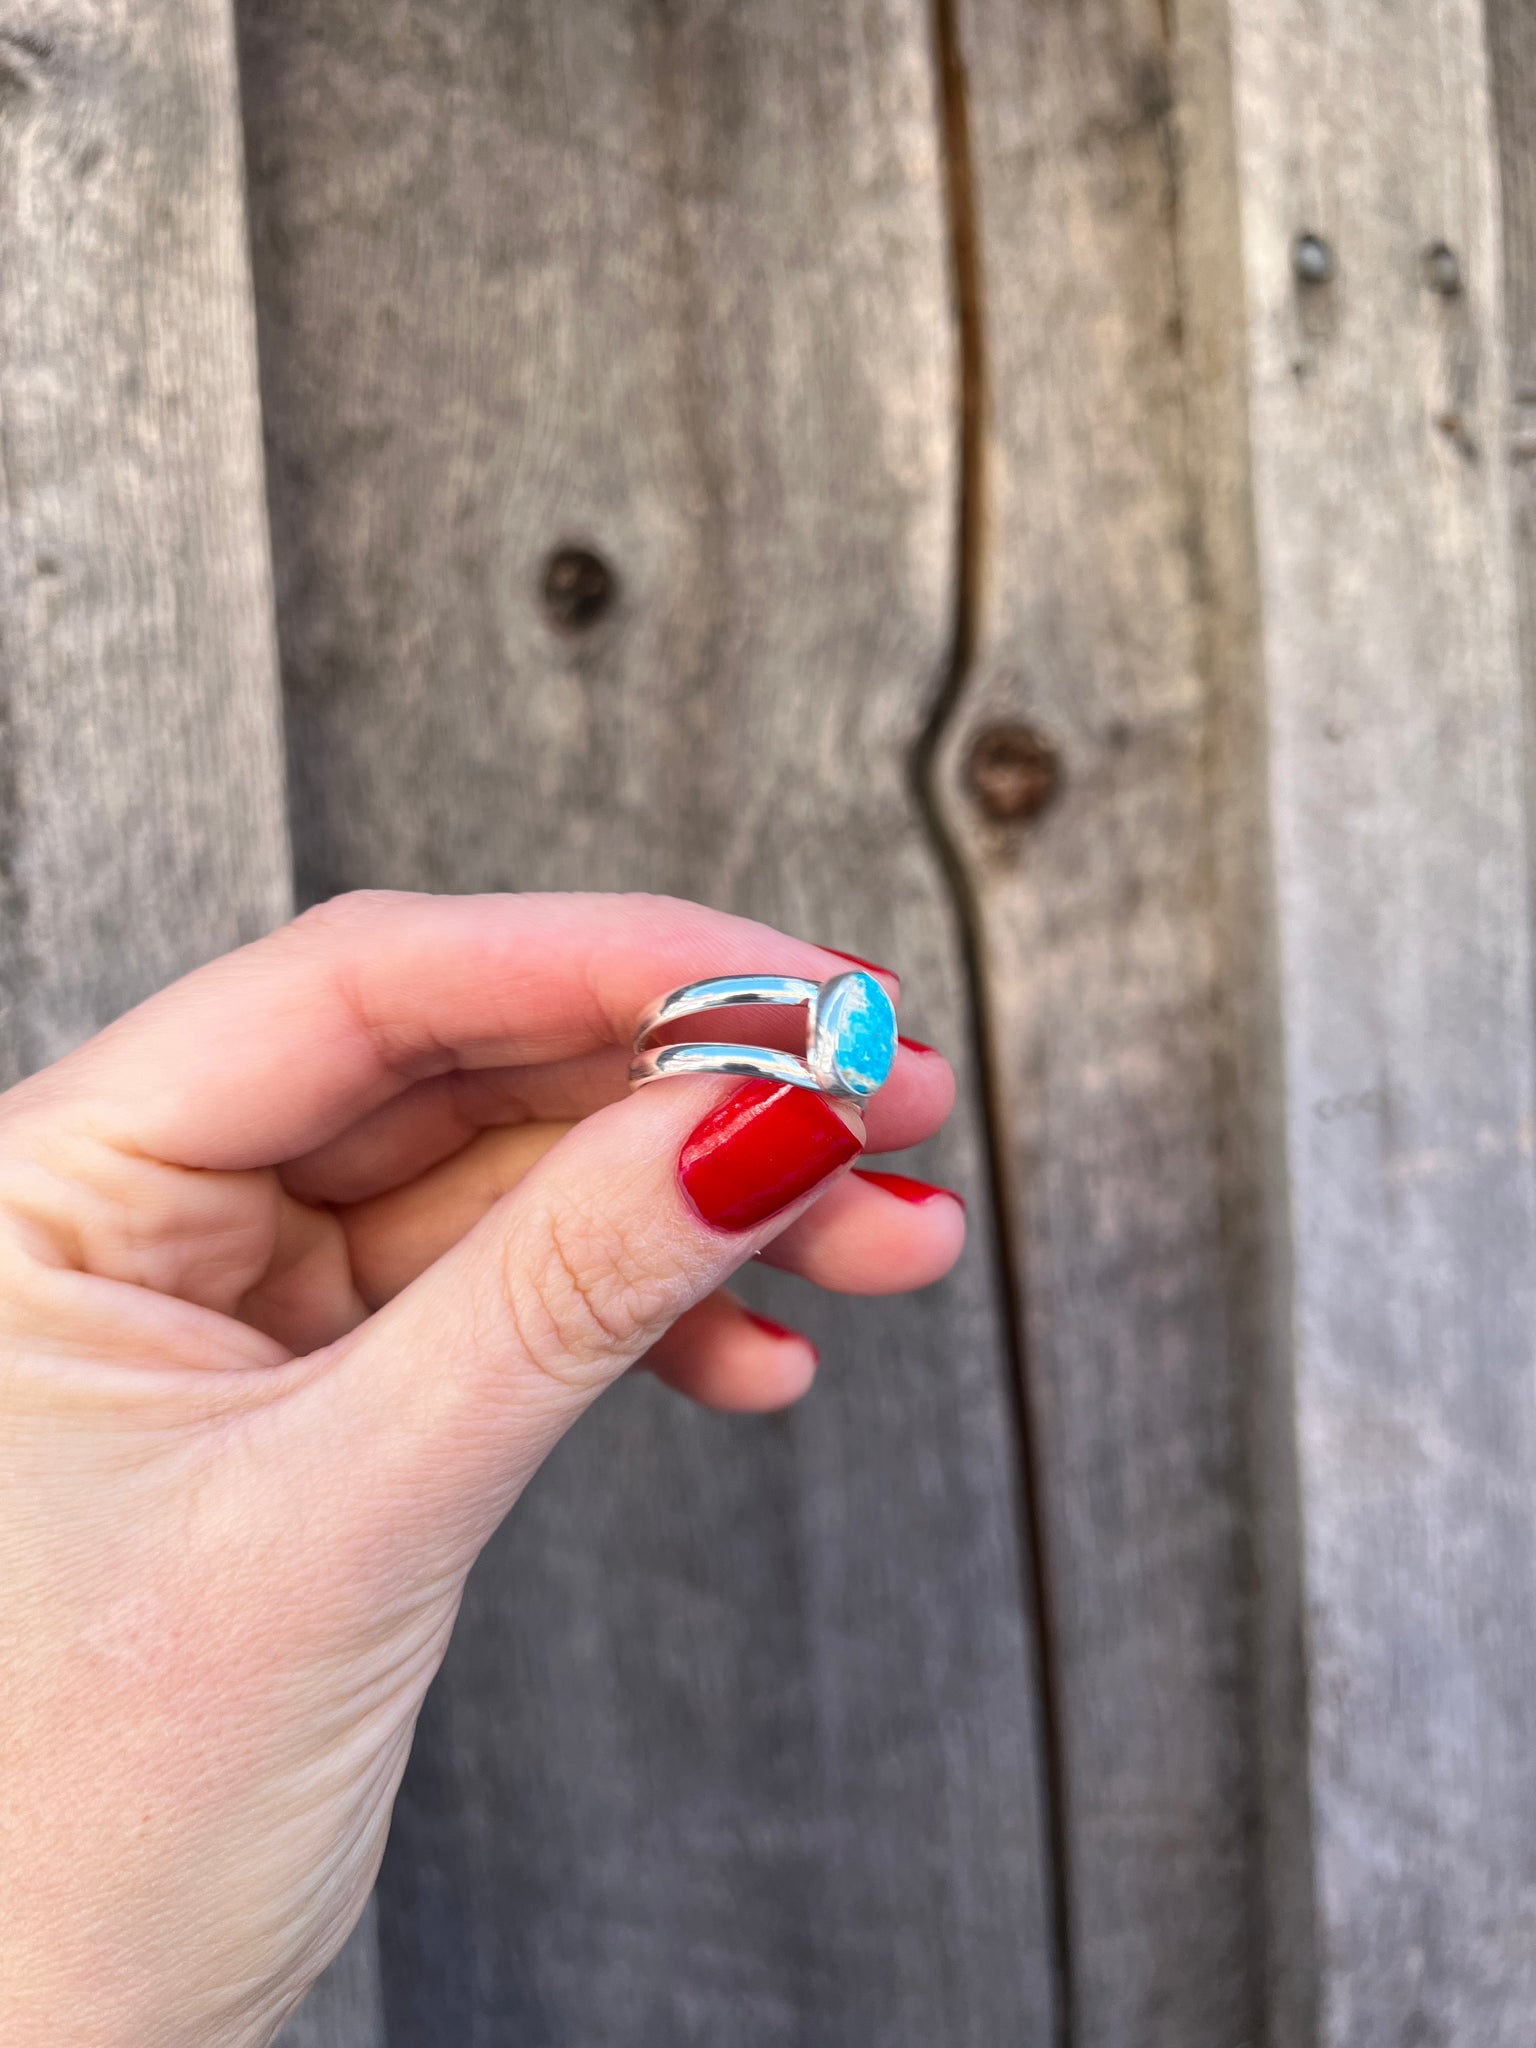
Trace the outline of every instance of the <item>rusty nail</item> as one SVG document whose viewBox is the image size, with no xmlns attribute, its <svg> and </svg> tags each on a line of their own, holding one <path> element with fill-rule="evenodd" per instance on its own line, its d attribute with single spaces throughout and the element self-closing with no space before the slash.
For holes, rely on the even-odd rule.
<svg viewBox="0 0 1536 2048">
<path fill-rule="evenodd" d="M 611 607 L 617 583 L 609 564 L 589 549 L 572 544 L 556 549 L 547 560 L 542 581 L 542 595 L 551 622 L 563 631 L 578 632 L 594 626 Z"/>
<path fill-rule="evenodd" d="M 1423 262 L 1425 280 L 1430 289 L 1445 297 L 1452 297 L 1460 294 L 1463 288 L 1463 277 L 1459 260 L 1454 250 L 1445 242 L 1437 242 L 1426 249 Z"/>
<path fill-rule="evenodd" d="M 1056 749 L 1035 729 L 1018 723 L 988 727 L 974 740 L 968 756 L 967 775 L 972 794 L 985 815 L 999 822 L 1019 822 L 1037 816 L 1054 798 L 1061 782 L 1061 764 Z"/>
<path fill-rule="evenodd" d="M 1326 240 L 1312 232 L 1308 231 L 1297 234 L 1291 245 L 1291 262 L 1294 275 L 1303 284 L 1315 286 L 1327 283 L 1334 276 L 1335 262 L 1333 250 Z"/>
</svg>

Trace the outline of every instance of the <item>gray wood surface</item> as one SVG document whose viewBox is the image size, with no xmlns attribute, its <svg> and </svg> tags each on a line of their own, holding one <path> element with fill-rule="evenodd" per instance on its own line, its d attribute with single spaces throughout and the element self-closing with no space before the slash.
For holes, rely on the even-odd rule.
<svg viewBox="0 0 1536 2048">
<path fill-rule="evenodd" d="M 1221 677 L 1222 1010 L 1232 1023 L 1233 1245 L 1255 1255 L 1238 1308 L 1254 1394 L 1268 2034 L 1275 2045 L 1528 2041 L 1536 1979 L 1536 1421 L 1532 1369 L 1536 1304 L 1528 784 L 1511 565 L 1506 370 L 1493 135 L 1482 8 L 1454 0 L 1405 8 L 1368 0 L 1239 0 L 1180 11 L 1191 97 L 1185 246 L 1201 439 L 1213 672 Z M 1297 278 L 1293 238 L 1310 231 L 1332 250 L 1327 282 Z M 1454 253 L 1463 288 L 1435 290 L 1423 258 L 1441 242 Z"/>
<path fill-rule="evenodd" d="M 1048 1598 L 1046 1648 L 1058 1737 L 1074 2033 L 1080 2044 L 1215 2048 L 1259 2038 L 1253 1909 L 1253 1769 L 1245 1684 L 1240 1407 L 1226 1302 L 1209 830 L 1209 677 L 1202 671 L 1184 387 L 1174 116 L 1167 15 L 1154 1 L 960 0 L 955 17 L 968 88 L 981 384 L 971 660 L 938 761 L 937 792 L 975 902 L 997 1076 L 997 1131 L 1006 1164 Z M 971 781 L 972 752 L 991 732 L 1033 731 L 1060 759 L 1058 794 L 1033 816 L 996 817 Z"/>
<path fill-rule="evenodd" d="M 1504 267 L 1504 294 L 1512 399 L 1520 409 L 1536 408 L 1536 111 L 1536 9 L 1531 0 L 1492 0 L 1488 8 L 1489 64 L 1497 124 Z"/>
<path fill-rule="evenodd" d="M 1503 237 L 1505 317 L 1508 347 L 1510 405 L 1509 438 L 1523 663 L 1527 692 L 1536 691 L 1536 4 L 1531 0 L 1490 0 L 1488 11 L 1491 75 L 1497 116 Z"/>
<path fill-rule="evenodd" d="M 966 1058 L 969 1005 L 954 916 L 909 785 L 908 760 L 949 657 L 958 409 L 930 22 L 918 0 L 844 0 L 830 7 L 287 3 L 247 7 L 242 42 L 271 490 L 302 892 L 311 898 L 362 881 L 458 888 L 569 884 L 676 889 L 774 919 L 903 968 L 911 1029 Z M 388 2043 L 972 2044 L 1054 2038 L 1040 1755 L 1008 1358 L 989 1242 L 979 1114 L 973 1090 L 929 1168 L 967 1188 L 978 1226 L 964 1270 L 940 1291 L 894 1306 L 821 1302 L 787 1284 L 770 1297 L 824 1345 L 825 1381 L 803 1411 L 758 1423 L 705 1418 L 645 1382 L 622 1389 L 566 1444 L 475 1573 L 446 1669 L 428 1701 L 378 1894 Z M 618 594 L 584 629 L 554 625 L 540 597 L 548 555 L 571 542 L 605 557 Z"/>
<path fill-rule="evenodd" d="M 45 1062 L 173 975 L 279 921 L 288 904 L 288 862 L 234 54 L 225 0 L 138 0 L 131 10 L 79 0 L 0 2 L 0 684 L 0 1082 Z"/>
<path fill-rule="evenodd" d="M 902 967 L 909 1027 L 959 1057 L 967 1086 L 955 1127 L 919 1168 L 964 1186 L 978 1228 L 956 1280 L 900 1306 L 823 1302 L 768 1274 L 760 1298 L 822 1342 L 824 1384 L 786 1419 L 708 1419 L 644 1382 L 624 1388 L 565 1446 L 478 1571 L 424 1723 L 376 1901 L 284 2048 L 593 2043 L 1123 2048 L 1524 2048 L 1536 2002 L 1536 1097 L 1527 703 L 1536 636 L 1536 16 L 1530 1 L 1236 0 L 940 0 L 855 0 L 734 7 L 721 0 L 246 0 L 238 13 L 296 855 L 306 900 L 352 885 L 662 887 L 731 905 Z M 228 0 L 0 0 L 0 1082 L 52 1057 L 143 992 L 282 917 L 291 896 L 241 148 Z M 971 759 L 999 728 L 1043 742 L 1060 787 L 1009 821 Z M 981 967 L 1002 1216 L 994 1215 L 963 919 Z M 544 588 L 554 553 L 601 557 L 589 613 Z M 1327 281 L 1297 279 L 1299 233 L 1327 244 Z M 943 703 L 927 800 L 909 772 Z"/>
</svg>

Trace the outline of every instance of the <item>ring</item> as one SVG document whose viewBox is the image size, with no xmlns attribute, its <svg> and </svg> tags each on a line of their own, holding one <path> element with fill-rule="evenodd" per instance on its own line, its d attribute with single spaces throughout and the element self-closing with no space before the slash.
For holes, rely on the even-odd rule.
<svg viewBox="0 0 1536 2048">
<path fill-rule="evenodd" d="M 896 1012 L 882 985 L 869 973 L 852 970 L 821 982 L 781 975 L 720 976 L 684 985 L 653 1003 L 638 1022 L 629 1077 L 631 1088 L 664 1078 L 713 1073 L 761 1078 L 815 1090 L 829 1096 L 865 1100 L 874 1095 L 888 1078 L 897 1051 Z M 690 1016 L 746 1005 L 807 1006 L 806 1055 L 747 1044 L 718 1042 L 677 1043 L 651 1048 L 647 1042 L 663 1027 Z"/>
</svg>

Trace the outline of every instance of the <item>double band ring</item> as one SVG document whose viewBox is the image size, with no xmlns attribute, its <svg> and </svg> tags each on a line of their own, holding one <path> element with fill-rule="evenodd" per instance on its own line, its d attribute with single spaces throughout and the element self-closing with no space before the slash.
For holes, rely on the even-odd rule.
<svg viewBox="0 0 1536 2048">
<path fill-rule="evenodd" d="M 651 1005 L 638 1023 L 629 1078 L 632 1087 L 668 1077 L 719 1074 L 767 1079 L 857 1101 L 873 1096 L 889 1077 L 897 1046 L 895 1010 L 882 985 L 869 973 L 853 970 L 821 982 L 781 975 L 720 976 L 682 986 Z M 757 1045 L 714 1041 L 652 1045 L 655 1034 L 679 1020 L 725 1008 L 753 1005 L 807 1007 L 805 1056 Z"/>
</svg>

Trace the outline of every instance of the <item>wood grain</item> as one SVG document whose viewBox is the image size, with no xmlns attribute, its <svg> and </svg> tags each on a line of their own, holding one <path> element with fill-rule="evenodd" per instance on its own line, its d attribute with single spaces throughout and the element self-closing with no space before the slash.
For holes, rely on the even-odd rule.
<svg viewBox="0 0 1536 2048">
<path fill-rule="evenodd" d="M 1536 90 L 1536 10 L 1528 0 L 1493 0 L 1488 9 L 1489 69 L 1497 126 L 1503 242 L 1503 280 L 1512 398 L 1519 409 L 1536 409 L 1536 126 L 1532 119 L 1533 94 Z"/>
<path fill-rule="evenodd" d="M 1516 571 L 1520 605 L 1521 645 L 1527 694 L 1536 688 L 1536 118 L 1536 7 L 1528 0 L 1492 0 L 1488 8 L 1489 62 L 1497 119 L 1503 249 L 1503 284 L 1508 348 L 1510 409 L 1508 440 L 1516 541 Z"/>
<path fill-rule="evenodd" d="M 1213 673 L 1220 676 L 1221 1006 L 1233 1029 L 1234 1239 L 1254 1255 L 1236 1321 L 1252 1343 L 1269 2039 L 1276 2043 L 1519 2042 L 1529 2035 L 1536 1877 L 1536 1710 L 1533 1706 L 1536 1420 L 1530 1367 L 1536 1315 L 1528 779 L 1515 635 L 1494 134 L 1482 9 L 1453 0 L 1404 8 L 1330 0 L 1199 2 L 1179 14 L 1190 109 L 1185 248 L 1206 508 Z M 1308 286 L 1293 271 L 1293 238 L 1306 231 L 1330 244 L 1332 280 Z M 1438 242 L 1456 252 L 1463 289 L 1435 291 L 1423 257 Z"/>
<path fill-rule="evenodd" d="M 1185 395 L 1172 79 L 1166 13 L 1152 0 L 1018 6 L 1007 0 L 960 0 L 954 14 L 967 98 L 982 407 L 977 442 L 975 609 L 969 667 L 938 758 L 936 790 L 974 899 L 997 1074 L 996 1115 L 1011 1194 L 1010 1251 L 1021 1277 L 1023 1350 L 1042 1517 L 1051 1668 L 1061 1756 L 1074 2040 L 1086 2044 L 1221 2048 L 1259 2037 L 1253 1907 L 1253 1766 L 1246 1688 L 1241 1416 L 1223 1227 L 1208 745 L 1210 679 L 1202 670 Z M 1059 760 L 1059 792 L 1034 815 L 999 816 L 1009 792 L 973 775 L 974 750 L 1010 733 L 1032 735 Z"/>
<path fill-rule="evenodd" d="M 230 22 L 223 0 L 121 7 L 66 0 L 0 5 L 0 719 L 0 1082 L 47 1062 L 165 980 L 281 919 L 289 895 L 270 577 L 264 509 L 236 79 Z"/>
<path fill-rule="evenodd" d="M 948 656 L 958 405 L 931 44 L 923 6 L 868 0 L 797 10 L 679 1 L 611 6 L 287 3 L 247 7 L 242 41 L 271 484 L 302 890 L 311 898 L 362 881 L 436 887 L 643 886 L 700 895 L 902 966 L 911 1028 L 963 1056 L 971 1024 L 955 920 L 910 789 L 908 763 Z M 1055 2026 L 1036 1700 L 1006 1342 L 992 1273 L 978 1108 L 970 1086 L 953 1130 L 926 1164 L 977 1199 L 975 1246 L 954 1282 L 912 1302 L 839 1304 L 776 1288 L 771 1299 L 824 1346 L 825 1381 L 803 1411 L 756 1423 L 705 1418 L 643 1382 L 620 1390 L 561 1451 L 474 1574 L 447 1667 L 429 1699 L 379 1892 L 388 2041 L 957 2044 L 1050 2039 Z M 556 624 L 541 595 L 550 553 L 576 544 L 610 564 L 615 599 L 583 629 Z"/>
</svg>

